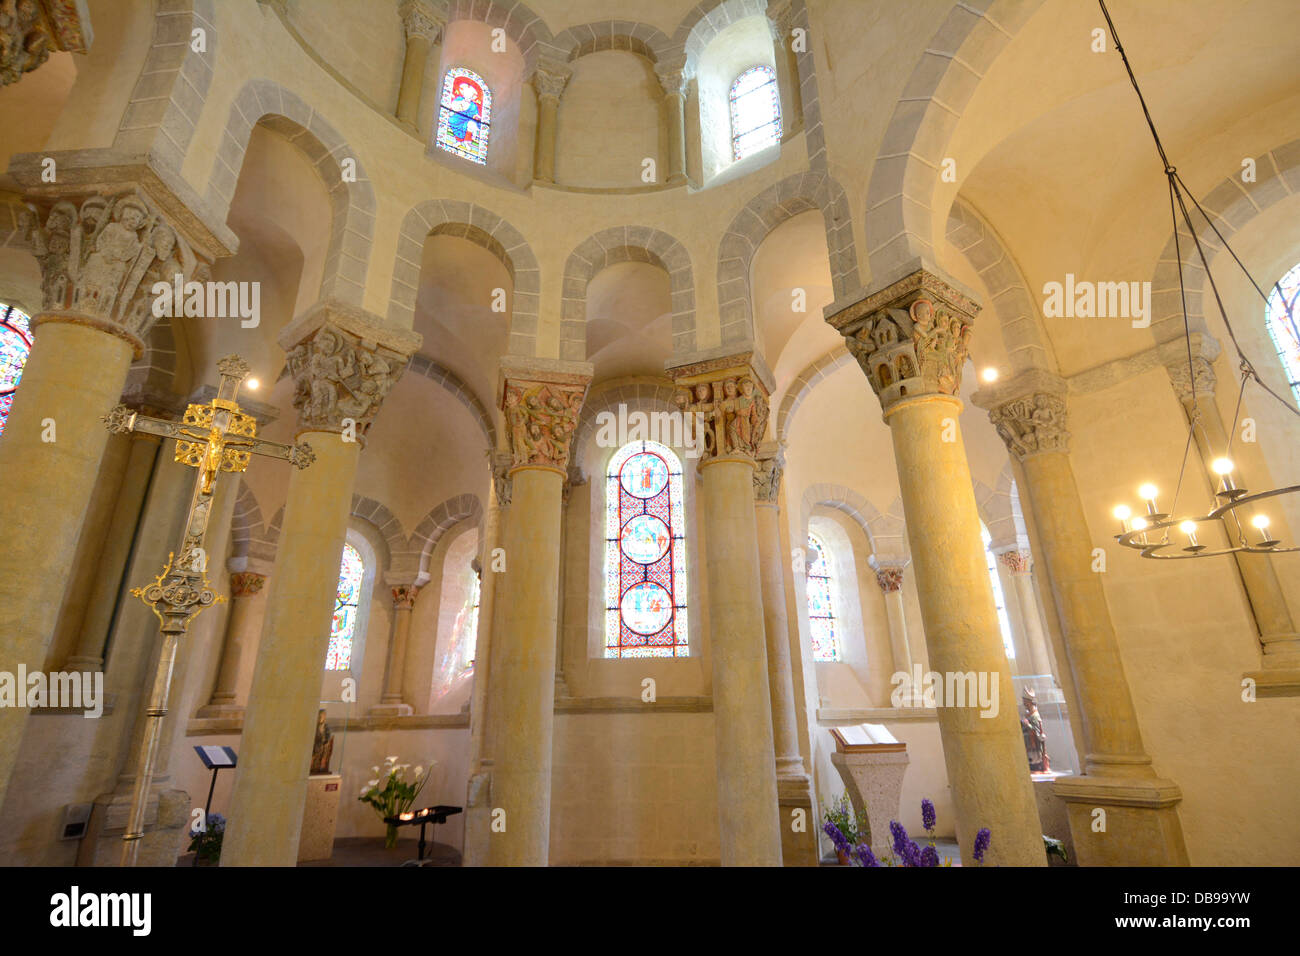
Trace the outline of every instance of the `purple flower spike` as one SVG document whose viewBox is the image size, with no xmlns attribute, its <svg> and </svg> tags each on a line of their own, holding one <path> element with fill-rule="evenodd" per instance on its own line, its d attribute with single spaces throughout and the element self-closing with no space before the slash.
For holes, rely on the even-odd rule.
<svg viewBox="0 0 1300 956">
<path fill-rule="evenodd" d="M 982 864 L 991 839 L 991 834 L 989 828 L 983 828 L 978 831 L 974 844 L 973 855 L 976 861 Z"/>
<path fill-rule="evenodd" d="M 850 844 L 843 834 L 833 822 L 827 821 L 823 826 L 824 831 L 832 841 L 837 851 L 842 852 L 848 852 L 850 849 Z"/>
<path fill-rule="evenodd" d="M 913 841 L 909 839 L 902 854 L 903 862 L 903 866 L 914 867 L 920 867 L 924 866 L 922 852 L 919 846 Z"/>
<path fill-rule="evenodd" d="M 909 837 L 904 827 L 896 821 L 890 820 L 890 830 L 892 838 L 892 847 L 896 856 L 901 857 L 905 855 Z"/>
<path fill-rule="evenodd" d="M 922 849 L 920 856 L 921 858 L 921 866 L 926 867 L 938 867 L 940 864 L 938 853 L 934 846 L 927 846 Z"/>
<path fill-rule="evenodd" d="M 936 815 L 933 803 L 928 799 L 922 799 L 921 806 L 922 820 L 924 829 L 928 832 L 933 831 L 936 823 Z"/>
<path fill-rule="evenodd" d="M 853 856 L 861 867 L 880 867 L 880 864 L 874 855 L 870 847 L 865 843 L 860 845 L 853 851 Z"/>
</svg>

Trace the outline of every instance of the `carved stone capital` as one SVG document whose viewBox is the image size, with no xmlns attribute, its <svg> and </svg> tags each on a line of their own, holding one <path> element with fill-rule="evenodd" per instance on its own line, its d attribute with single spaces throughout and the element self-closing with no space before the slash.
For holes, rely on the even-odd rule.
<svg viewBox="0 0 1300 956">
<path fill-rule="evenodd" d="M 777 504 L 785 462 L 783 446 L 775 442 L 765 442 L 759 447 L 753 479 L 754 494 L 756 503 L 765 504 Z"/>
<path fill-rule="evenodd" d="M 490 462 L 494 492 L 499 506 L 503 508 L 510 506 L 512 491 L 512 482 L 510 471 L 513 465 L 513 454 L 506 452 L 490 452 Z"/>
<path fill-rule="evenodd" d="M 546 368 L 542 364 L 521 363 L 503 367 L 502 405 L 512 461 L 511 468 L 531 466 L 553 468 L 567 474 L 571 443 L 591 376 L 585 371 L 567 371 L 560 368 Z"/>
<path fill-rule="evenodd" d="M 295 382 L 293 403 L 299 414 L 299 431 L 343 431 L 351 421 L 357 435 L 364 436 L 384 400 L 422 341 L 422 336 L 410 330 L 393 328 L 358 308 L 329 300 L 317 304 L 283 331 L 278 341 L 286 351 L 287 367 Z"/>
<path fill-rule="evenodd" d="M 259 593 L 263 588 L 267 579 L 267 575 L 249 571 L 231 573 L 230 578 L 231 591 L 233 599 L 247 598 Z"/>
<path fill-rule="evenodd" d="M 769 390 L 765 381 L 752 364 L 753 354 L 748 352 L 675 367 L 669 370 L 677 389 L 674 401 L 678 408 L 694 422 L 696 446 L 700 449 L 701 464 L 719 456 L 745 456 L 756 460 L 759 456 L 759 447 L 766 434 L 769 417 Z"/>
<path fill-rule="evenodd" d="M 1055 393 L 1037 392 L 1012 399 L 990 410 L 989 417 L 1010 453 L 1021 461 L 1035 453 L 1068 453 L 1069 434 L 1066 428 L 1066 406 L 1063 397 Z"/>
<path fill-rule="evenodd" d="M 437 42 L 446 22 L 446 12 L 437 8 L 427 0 L 403 0 L 398 9 L 398 13 L 401 18 L 406 39 L 421 38 L 431 43 Z"/>
<path fill-rule="evenodd" d="M 17 82 L 25 72 L 30 72 L 46 62 L 52 51 L 87 52 L 94 39 L 85 0 L 13 0 L 0 4 L 0 86 Z"/>
<path fill-rule="evenodd" d="M 414 585 L 399 585 L 392 587 L 391 592 L 393 600 L 393 606 L 395 610 L 401 610 L 410 611 L 413 607 L 421 587 Z"/>
<path fill-rule="evenodd" d="M 847 348 L 863 370 L 886 412 L 900 399 L 935 394 L 956 396 L 960 390 L 962 370 L 967 357 L 974 319 L 981 307 L 971 298 L 929 270 L 920 269 L 885 288 L 826 316 L 827 322 L 844 336 Z"/>
<path fill-rule="evenodd" d="M 684 56 L 656 63 L 654 70 L 666 95 L 686 96 L 689 79 Z"/>
<path fill-rule="evenodd" d="M 58 195 L 44 195 L 27 204 L 19 226 L 41 268 L 42 306 L 35 322 L 66 321 L 89 325 L 120 336 L 130 342 L 138 358 L 143 352 L 143 342 L 161 314 L 183 314 L 184 294 L 176 301 L 175 289 L 193 280 L 203 282 L 210 278 L 209 263 L 199 257 L 182 233 L 139 186 L 115 190 L 67 190 Z M 164 298 L 152 292 L 158 282 L 168 287 Z"/>
<path fill-rule="evenodd" d="M 572 75 L 572 68 L 566 63 L 547 57 L 541 57 L 531 78 L 538 97 L 544 99 L 549 98 L 558 101 L 562 94 L 564 89 Z"/>
<path fill-rule="evenodd" d="M 1185 404 L 1192 402 L 1194 393 L 1197 398 L 1213 397 L 1217 382 L 1216 375 L 1210 360 L 1201 355 L 1193 355 L 1190 366 L 1185 351 L 1180 357 L 1166 362 L 1166 367 L 1173 387 L 1181 402 Z"/>
<path fill-rule="evenodd" d="M 1030 552 L 1017 549 L 1011 549 L 997 554 L 997 559 L 1013 574 L 1029 574 L 1032 568 L 1032 556 Z"/>
<path fill-rule="evenodd" d="M 875 569 L 877 583 L 883 593 L 893 593 L 900 590 L 903 583 L 905 568 L 901 566 L 880 566 Z"/>
</svg>

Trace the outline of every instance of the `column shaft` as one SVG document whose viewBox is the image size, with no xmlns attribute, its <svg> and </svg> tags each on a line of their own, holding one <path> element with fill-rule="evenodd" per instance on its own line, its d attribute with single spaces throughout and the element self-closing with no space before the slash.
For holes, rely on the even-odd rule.
<svg viewBox="0 0 1300 956">
<path fill-rule="evenodd" d="M 559 101 L 558 97 L 545 94 L 538 94 L 538 119 L 535 145 L 534 178 L 540 182 L 551 183 L 555 182 L 556 135 Z"/>
<path fill-rule="evenodd" d="M 5 528 L 6 546 L 0 553 L 0 629 L 6 643 L 5 668 L 16 672 L 20 663 L 30 671 L 43 671 L 46 651 L 66 585 L 81 526 L 109 434 L 100 420 L 118 401 L 132 353 L 126 339 L 84 325 L 55 321 L 40 323 L 0 444 L 0 475 L 4 475 L 5 493 L 0 499 L 0 527 Z M 27 708 L 0 708 L 0 806 L 7 790 L 28 713 Z"/>
<path fill-rule="evenodd" d="M 771 705 L 774 749 L 778 776 L 803 776 L 804 768 L 799 752 L 791 670 L 783 571 L 783 561 L 779 537 L 779 512 L 775 504 L 758 503 L 755 510 L 764 624 L 765 628 L 769 693 Z"/>
<path fill-rule="evenodd" d="M 426 69 L 431 43 L 427 37 L 411 33 L 406 39 L 405 54 L 396 110 L 396 116 L 399 121 L 414 129 L 417 125 Z"/>
<path fill-rule="evenodd" d="M 977 830 L 988 827 L 994 835 L 988 859 L 1003 865 L 1046 865 L 1037 808 L 1030 780 L 1011 678 L 991 590 L 970 473 L 956 421 L 961 402 L 948 396 L 932 395 L 896 401 L 885 413 L 892 435 L 931 668 L 942 675 L 987 674 L 988 689 L 996 692 L 995 711 L 944 699 L 937 711 L 947 769 L 957 811 L 957 832 L 963 858 L 970 859 Z"/>
<path fill-rule="evenodd" d="M 552 468 L 526 466 L 512 471 L 512 508 L 505 528 L 506 580 L 502 583 L 508 596 L 502 633 L 493 636 L 494 658 L 508 665 L 492 668 L 491 755 L 493 759 L 492 806 L 505 812 L 505 831 L 491 833 L 489 859 L 492 865 L 545 866 L 548 860 L 557 613 L 562 473 Z"/>
<path fill-rule="evenodd" d="M 337 433 L 309 431 L 300 436 L 310 444 L 317 458 L 309 468 L 291 473 L 282 528 L 243 735 L 221 865 L 293 865 L 296 861 L 311 754 L 334 598 L 359 454 L 359 444 L 342 441 Z"/>
<path fill-rule="evenodd" d="M 781 866 L 782 859 L 764 617 L 753 492 L 753 462 L 740 458 L 721 457 L 702 463 L 713 673 L 713 688 L 721 850 L 723 866 Z"/>
<path fill-rule="evenodd" d="M 675 184 L 685 182 L 686 158 L 685 113 L 685 92 L 681 90 L 669 92 L 667 96 L 668 121 L 669 169 L 668 183 Z"/>
<path fill-rule="evenodd" d="M 198 717 L 231 716 L 242 713 L 244 709 L 238 702 L 237 689 L 240 667 L 244 652 L 254 637 L 252 633 L 252 602 L 265 584 L 266 576 L 253 572 L 235 572 L 230 575 L 231 607 L 226 626 L 218 674 L 209 704 L 199 710 Z"/>
<path fill-rule="evenodd" d="M 1010 576 L 1020 608 L 1025 638 L 1029 653 L 1029 664 L 1034 675 L 1051 675 L 1053 670 L 1034 588 L 1033 576 L 1029 570 L 1019 572 L 1011 571 Z"/>
</svg>

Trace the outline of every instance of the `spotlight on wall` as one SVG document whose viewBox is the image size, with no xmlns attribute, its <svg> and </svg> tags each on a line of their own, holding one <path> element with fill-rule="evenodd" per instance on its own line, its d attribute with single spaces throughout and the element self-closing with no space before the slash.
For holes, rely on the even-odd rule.
<svg viewBox="0 0 1300 956">
<path fill-rule="evenodd" d="M 997 381 L 999 377 L 999 372 L 997 368 L 990 366 L 983 369 L 980 374 L 981 379 L 987 383 L 991 383 Z"/>
<path fill-rule="evenodd" d="M 254 391 L 258 389 L 260 385 L 260 381 L 254 377 L 246 380 L 245 387 L 249 390 Z"/>
</svg>

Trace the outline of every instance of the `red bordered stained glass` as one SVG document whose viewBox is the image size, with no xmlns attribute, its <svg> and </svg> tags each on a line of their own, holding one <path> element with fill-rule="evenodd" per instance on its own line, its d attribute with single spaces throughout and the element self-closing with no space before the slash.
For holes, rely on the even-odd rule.
<svg viewBox="0 0 1300 956">
<path fill-rule="evenodd" d="M 2 433 L 33 341 L 28 316 L 17 308 L 0 304 L 0 433 Z"/>
<path fill-rule="evenodd" d="M 350 666 L 364 566 L 360 553 L 352 544 L 344 544 L 334 612 L 326 660 L 326 670 L 349 670 Z"/>
<path fill-rule="evenodd" d="M 625 446 L 612 457 L 606 477 L 606 546 L 605 569 L 606 625 L 605 656 L 609 658 L 683 657 L 689 654 L 688 640 L 682 467 L 678 458 L 668 447 L 652 441 L 636 441 Z"/>
<path fill-rule="evenodd" d="M 808 553 L 806 575 L 807 603 L 813 659 L 819 662 L 839 662 L 842 658 L 833 610 L 832 581 L 828 552 L 820 539 L 811 534 L 807 538 Z"/>
</svg>

